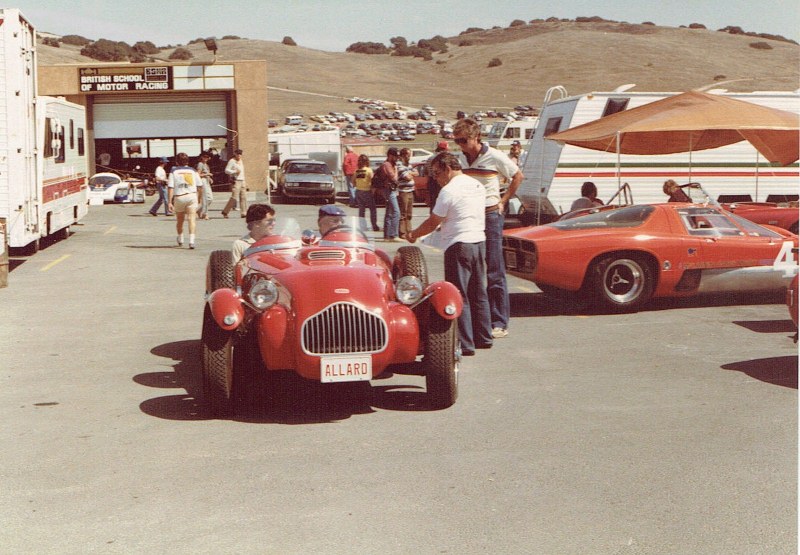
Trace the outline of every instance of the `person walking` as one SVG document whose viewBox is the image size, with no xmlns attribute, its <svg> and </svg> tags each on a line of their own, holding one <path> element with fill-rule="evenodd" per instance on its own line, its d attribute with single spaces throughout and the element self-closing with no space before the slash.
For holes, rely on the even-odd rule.
<svg viewBox="0 0 800 555">
<path fill-rule="evenodd" d="M 484 185 L 486 192 L 485 214 L 486 218 L 486 250 L 487 284 L 491 315 L 493 337 L 499 338 L 507 337 L 510 314 L 510 305 L 502 245 L 502 235 L 504 224 L 504 210 L 509 200 L 513 198 L 523 178 L 523 174 L 507 155 L 480 140 L 480 126 L 476 121 L 467 118 L 458 121 L 454 127 L 454 141 L 462 151 L 459 157 L 465 174 L 476 178 Z M 503 178 L 509 183 L 507 189 L 501 193 L 500 184 Z"/>
<path fill-rule="evenodd" d="M 412 230 L 412 221 L 414 197 L 415 183 L 414 178 L 419 175 L 410 164 L 411 152 L 410 148 L 401 148 L 399 158 L 397 163 L 398 181 L 398 200 L 400 216 L 399 221 L 399 237 L 405 239 L 408 231 Z"/>
<path fill-rule="evenodd" d="M 244 252 L 257 241 L 272 234 L 275 226 L 275 211 L 270 205 L 258 203 L 250 206 L 246 213 L 246 224 L 249 232 L 240 238 L 235 240 L 232 246 L 232 253 L 234 265 L 242 258 Z"/>
<path fill-rule="evenodd" d="M 168 161 L 168 159 L 163 157 L 158 160 L 154 175 L 155 182 L 158 194 L 158 198 L 149 211 L 151 216 L 157 216 L 158 209 L 159 209 L 163 203 L 165 215 L 169 215 L 167 184 L 167 174 L 164 167 Z"/>
<path fill-rule="evenodd" d="M 358 157 L 358 167 L 354 174 L 353 178 L 358 208 L 358 217 L 364 219 L 367 207 L 370 212 L 370 221 L 373 231 L 380 231 L 377 222 L 377 211 L 374 196 L 371 187 L 373 172 L 369 165 L 369 159 L 367 155 L 363 154 Z"/>
<path fill-rule="evenodd" d="M 461 164 L 456 156 L 447 151 L 436 156 L 431 163 L 431 178 L 436 180 L 441 188 L 435 206 L 427 219 L 418 227 L 408 233 L 408 239 L 412 244 L 418 238 L 434 231 L 437 227 L 441 226 L 439 247 L 444 248 L 445 279 L 455 285 L 461 293 L 464 300 L 462 312 L 458 320 L 459 339 L 463 356 L 475 355 L 475 348 L 491 348 L 493 341 L 489 301 L 485 283 L 485 188 L 481 182 L 464 174 L 461 170 Z"/>
<path fill-rule="evenodd" d="M 222 212 L 223 218 L 228 218 L 228 214 L 235 206 L 238 199 L 242 219 L 246 217 L 247 203 L 247 189 L 245 179 L 245 174 L 244 163 L 242 159 L 243 151 L 237 148 L 234 153 L 234 157 L 229 160 L 225 168 L 225 172 L 231 180 L 231 196 Z"/>
<path fill-rule="evenodd" d="M 200 209 L 197 217 L 205 220 L 209 219 L 208 213 L 210 205 L 213 200 L 213 194 L 211 187 L 213 182 L 212 175 L 209 164 L 210 156 L 207 152 L 201 152 L 196 169 L 201 178 L 201 183 L 202 191 L 200 195 Z"/>
<path fill-rule="evenodd" d="M 398 148 L 392 147 L 387 150 L 387 157 L 379 169 L 382 175 L 381 178 L 382 185 L 381 192 L 385 200 L 386 206 L 384 221 L 384 240 L 391 242 L 399 241 L 399 220 L 400 218 L 397 191 L 398 176 L 396 165 L 399 155 Z"/>
<path fill-rule="evenodd" d="M 183 229 L 184 221 L 188 219 L 189 237 L 189 249 L 195 249 L 196 213 L 199 205 L 198 192 L 198 185 L 201 179 L 195 169 L 189 166 L 189 159 L 187 153 L 179 153 L 176 157 L 176 165 L 171 170 L 168 177 L 168 187 L 169 209 L 176 214 L 177 221 L 176 225 L 178 246 L 182 246 L 184 241 Z"/>
<path fill-rule="evenodd" d="M 349 197 L 348 205 L 352 208 L 356 206 L 356 199 L 357 195 L 355 186 L 353 180 L 354 175 L 359 166 L 359 157 L 350 146 L 345 146 L 345 154 L 342 167 L 348 189 Z"/>
</svg>

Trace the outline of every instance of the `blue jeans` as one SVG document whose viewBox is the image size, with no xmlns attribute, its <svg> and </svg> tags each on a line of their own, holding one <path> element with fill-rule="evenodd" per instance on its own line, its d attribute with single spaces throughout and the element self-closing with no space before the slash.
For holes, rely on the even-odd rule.
<svg viewBox="0 0 800 555">
<path fill-rule="evenodd" d="M 493 344 L 490 319 L 489 302 L 485 282 L 484 260 L 485 256 L 485 242 L 477 243 L 456 243 L 447 248 L 444 254 L 445 272 L 445 279 L 454 284 L 461 293 L 464 300 L 463 310 L 458 320 L 459 337 L 461 344 L 462 350 L 474 351 L 476 344 L 484 346 Z"/>
<path fill-rule="evenodd" d="M 384 221 L 384 238 L 394 238 L 398 237 L 399 229 L 400 216 L 397 191 L 391 191 L 387 189 L 383 191 L 383 192 L 386 203 L 386 209 Z"/>
<path fill-rule="evenodd" d="M 502 246 L 504 216 L 498 210 L 485 214 L 487 289 L 489 300 L 492 327 L 506 329 L 508 325 L 510 313 L 510 304 Z"/>
<path fill-rule="evenodd" d="M 356 205 L 357 197 L 357 193 L 353 181 L 353 176 L 349 176 L 345 175 L 345 179 L 348 189 L 349 196 L 349 200 L 348 205 L 352 206 Z"/>
<path fill-rule="evenodd" d="M 162 204 L 164 205 L 164 209 L 165 215 L 168 215 L 168 200 L 167 185 L 159 183 L 157 186 L 158 190 L 158 198 L 151 208 L 149 212 L 155 215 Z"/>
<path fill-rule="evenodd" d="M 359 218 L 365 218 L 366 209 L 369 208 L 370 214 L 370 220 L 373 230 L 377 231 L 378 227 L 377 222 L 377 210 L 374 197 L 372 191 L 356 190 L 356 198 L 358 206 L 358 214 Z"/>
</svg>

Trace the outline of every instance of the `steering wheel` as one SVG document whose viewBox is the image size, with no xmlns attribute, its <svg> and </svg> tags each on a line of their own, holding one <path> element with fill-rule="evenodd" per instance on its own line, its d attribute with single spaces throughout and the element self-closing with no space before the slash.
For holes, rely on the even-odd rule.
<svg viewBox="0 0 800 555">
<path fill-rule="evenodd" d="M 353 227 L 345 224 L 341 224 L 334 227 L 328 230 L 322 237 L 323 240 L 329 235 L 333 233 L 340 232 L 357 233 L 364 241 L 369 242 L 369 239 L 363 230 L 359 229 L 353 229 Z"/>
</svg>

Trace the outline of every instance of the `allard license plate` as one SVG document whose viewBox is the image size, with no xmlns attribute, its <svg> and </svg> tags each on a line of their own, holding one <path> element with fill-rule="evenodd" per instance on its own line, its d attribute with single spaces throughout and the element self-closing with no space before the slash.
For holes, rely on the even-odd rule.
<svg viewBox="0 0 800 555">
<path fill-rule="evenodd" d="M 322 357 L 320 361 L 320 375 L 322 383 L 330 383 L 360 381 L 372 380 L 372 360 L 370 355 L 351 355 L 349 356 L 336 356 Z"/>
</svg>

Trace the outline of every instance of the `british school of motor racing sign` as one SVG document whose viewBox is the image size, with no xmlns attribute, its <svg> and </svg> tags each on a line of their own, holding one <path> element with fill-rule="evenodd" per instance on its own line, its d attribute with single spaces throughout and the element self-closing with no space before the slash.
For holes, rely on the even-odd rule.
<svg viewBox="0 0 800 555">
<path fill-rule="evenodd" d="M 79 68 L 80 92 L 123 92 L 165 90 L 173 90 L 172 68 L 168 66 L 155 66 L 151 67 L 121 67 Z"/>
</svg>

